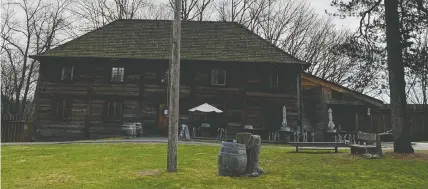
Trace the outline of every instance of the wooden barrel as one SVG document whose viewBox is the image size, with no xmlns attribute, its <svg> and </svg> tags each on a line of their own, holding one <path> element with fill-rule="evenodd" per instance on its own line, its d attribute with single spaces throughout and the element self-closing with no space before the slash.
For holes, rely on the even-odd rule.
<svg viewBox="0 0 428 189">
<path fill-rule="evenodd" d="M 218 172 L 220 176 L 237 176 L 241 175 L 246 174 L 247 160 L 246 150 L 246 146 L 243 144 L 236 143 L 232 142 L 227 142 L 223 141 L 221 146 L 220 148 L 220 152 L 218 156 Z"/>
</svg>

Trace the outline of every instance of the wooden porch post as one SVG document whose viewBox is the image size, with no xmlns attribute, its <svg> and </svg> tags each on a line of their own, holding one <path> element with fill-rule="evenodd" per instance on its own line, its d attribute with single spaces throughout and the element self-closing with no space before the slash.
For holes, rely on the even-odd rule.
<svg viewBox="0 0 428 189">
<path fill-rule="evenodd" d="M 298 126 L 300 127 L 300 131 L 302 135 L 303 133 L 302 114 L 302 96 L 301 92 L 302 88 L 301 77 L 301 71 L 303 71 L 303 67 L 300 71 L 299 69 L 300 72 L 298 72 L 297 77 L 297 112 L 298 118 L 297 117 Z"/>
<path fill-rule="evenodd" d="M 94 79 L 93 77 L 89 77 L 91 81 L 90 82 L 89 86 L 87 108 L 85 124 L 85 130 L 84 132 L 85 138 L 89 139 L 90 137 L 90 122 L 92 114 L 92 99 L 93 87 Z M 90 74 L 89 72 L 88 74 Z"/>
<path fill-rule="evenodd" d="M 371 110 L 369 106 L 367 109 L 368 123 L 370 129 L 369 130 L 374 133 L 375 133 L 374 129 L 372 127 Z"/>
<path fill-rule="evenodd" d="M 355 123 L 356 131 L 359 131 L 359 117 L 358 110 L 355 114 Z"/>
</svg>

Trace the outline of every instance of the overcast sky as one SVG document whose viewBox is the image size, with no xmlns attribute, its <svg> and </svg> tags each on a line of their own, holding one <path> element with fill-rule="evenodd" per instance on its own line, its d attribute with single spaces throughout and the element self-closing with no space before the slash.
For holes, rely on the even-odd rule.
<svg viewBox="0 0 428 189">
<path fill-rule="evenodd" d="M 335 7 L 330 6 L 330 4 L 332 0 L 308 0 L 313 6 L 317 11 L 320 14 L 325 16 L 329 16 L 325 13 L 326 9 L 328 12 L 337 12 L 335 8 Z M 336 27 L 341 28 L 355 29 L 356 28 L 359 26 L 359 19 L 357 18 L 351 18 L 341 19 L 337 17 L 332 17 L 333 20 L 334 18 L 334 22 L 336 25 Z"/>
<path fill-rule="evenodd" d="M 334 7 L 330 6 L 330 4 L 332 0 L 307 0 L 316 10 L 320 15 L 325 16 L 329 16 L 325 13 L 326 9 L 329 12 L 336 12 L 336 10 Z M 341 19 L 337 17 L 332 17 L 337 28 L 341 28 L 354 29 L 358 27 L 359 25 L 359 19 L 357 18 L 351 18 Z M 163 3 L 167 3 L 170 1 L 168 0 L 155 0 L 156 2 Z M 283 1 L 289 1 L 287 0 L 280 0 Z M 305 0 L 300 0 L 303 1 Z"/>
</svg>

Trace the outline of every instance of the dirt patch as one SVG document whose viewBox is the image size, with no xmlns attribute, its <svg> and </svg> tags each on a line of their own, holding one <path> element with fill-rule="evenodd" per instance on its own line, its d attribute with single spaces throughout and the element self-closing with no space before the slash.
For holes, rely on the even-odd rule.
<svg viewBox="0 0 428 189">
<path fill-rule="evenodd" d="M 140 176 L 156 176 L 161 174 L 162 172 L 163 171 L 158 169 L 154 169 L 152 170 L 144 170 L 140 172 L 138 172 L 136 173 Z"/>
<path fill-rule="evenodd" d="M 34 182 L 41 183 L 47 183 L 51 184 L 69 182 L 74 182 L 76 181 L 75 177 L 71 174 L 65 171 L 60 170 L 56 170 L 51 173 L 40 174 L 31 178 Z"/>
<path fill-rule="evenodd" d="M 415 153 L 413 154 L 403 154 L 390 152 L 386 152 L 385 155 L 391 157 L 395 159 L 408 160 L 423 160 L 428 161 L 428 151 L 415 151 Z"/>
</svg>

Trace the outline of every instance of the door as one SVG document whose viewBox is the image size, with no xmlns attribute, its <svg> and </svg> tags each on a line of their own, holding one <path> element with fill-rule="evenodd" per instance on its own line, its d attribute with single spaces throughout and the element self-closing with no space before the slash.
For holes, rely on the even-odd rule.
<svg viewBox="0 0 428 189">
<path fill-rule="evenodd" d="M 158 128 L 159 126 L 160 134 L 163 136 L 168 136 L 168 118 L 165 114 L 166 106 L 165 104 L 159 104 L 158 113 Z"/>
<path fill-rule="evenodd" d="M 282 125 L 282 121 L 283 111 L 281 106 L 273 104 L 271 104 L 269 105 L 264 107 L 264 120 L 265 128 L 271 131 L 277 131 Z"/>
</svg>

